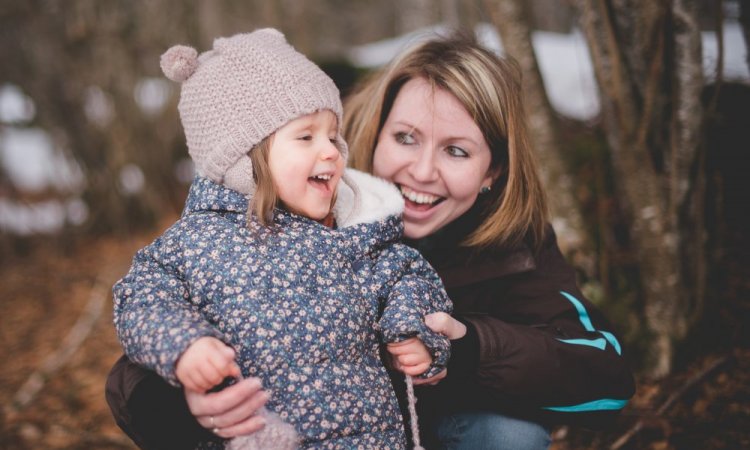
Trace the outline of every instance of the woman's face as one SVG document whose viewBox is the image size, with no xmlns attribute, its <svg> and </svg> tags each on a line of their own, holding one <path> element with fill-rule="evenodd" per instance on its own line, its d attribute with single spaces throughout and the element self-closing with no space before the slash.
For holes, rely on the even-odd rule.
<svg viewBox="0 0 750 450">
<path fill-rule="evenodd" d="M 474 203 L 482 186 L 490 186 L 493 178 L 490 170 L 491 156 L 490 150 L 479 128 L 458 100 L 451 94 L 439 88 L 433 88 L 424 78 L 416 78 L 409 81 L 401 88 L 379 135 L 378 142 L 374 152 L 373 173 L 396 184 L 405 200 L 404 220 L 406 237 L 416 239 L 430 235 L 455 220 L 467 211 Z"/>
</svg>

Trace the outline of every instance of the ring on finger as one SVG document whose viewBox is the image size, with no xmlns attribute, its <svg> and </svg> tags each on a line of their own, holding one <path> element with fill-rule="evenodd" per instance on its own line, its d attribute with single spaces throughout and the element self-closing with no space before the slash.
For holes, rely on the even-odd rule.
<svg viewBox="0 0 750 450">
<path fill-rule="evenodd" d="M 216 425 L 214 416 L 210 416 L 210 425 L 212 433 L 217 434 L 221 429 L 218 427 Z"/>
</svg>

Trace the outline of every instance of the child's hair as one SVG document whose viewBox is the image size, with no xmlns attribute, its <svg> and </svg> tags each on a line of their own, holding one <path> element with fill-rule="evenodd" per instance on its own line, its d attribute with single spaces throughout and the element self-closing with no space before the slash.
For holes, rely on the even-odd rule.
<svg viewBox="0 0 750 450">
<path fill-rule="evenodd" d="M 483 195 L 488 204 L 480 224 L 464 241 L 464 245 L 475 247 L 511 246 L 526 238 L 537 248 L 543 239 L 547 216 L 546 198 L 539 175 L 528 135 L 522 100 L 521 73 L 513 59 L 499 57 L 476 42 L 473 35 L 461 33 L 446 37 L 435 37 L 422 42 L 394 59 L 391 64 L 370 77 L 358 91 L 347 99 L 344 132 L 353 149 L 351 163 L 354 168 L 371 172 L 374 152 L 380 132 L 402 86 L 413 78 L 423 78 L 435 88 L 450 93 L 460 102 L 481 130 L 492 154 L 491 166 L 501 174 L 493 184 L 491 192 Z"/>
<path fill-rule="evenodd" d="M 274 209 L 277 205 L 279 200 L 271 173 L 269 163 L 269 158 L 272 135 L 263 140 L 253 149 L 249 152 L 253 170 L 253 176 L 256 186 L 255 192 L 249 202 L 247 217 L 249 223 L 254 215 L 262 225 L 269 225 L 272 219 L 272 214 Z"/>
</svg>

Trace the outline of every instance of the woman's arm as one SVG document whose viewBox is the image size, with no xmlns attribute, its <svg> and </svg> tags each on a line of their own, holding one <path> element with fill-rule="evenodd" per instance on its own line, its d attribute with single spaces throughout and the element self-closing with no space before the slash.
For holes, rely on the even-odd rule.
<svg viewBox="0 0 750 450">
<path fill-rule="evenodd" d="M 536 257 L 537 265 L 533 270 L 509 276 L 467 289 L 461 294 L 491 306 L 476 314 L 466 313 L 457 316 L 467 327 L 467 342 L 474 340 L 473 345 L 453 346 L 454 361 L 464 360 L 463 375 L 477 384 L 477 394 L 493 398 L 496 405 L 517 404 L 559 421 L 576 420 L 580 417 L 601 414 L 609 416 L 623 408 L 634 392 L 634 381 L 620 344 L 610 324 L 596 307 L 584 298 L 576 284 L 575 273 L 565 261 L 552 237 Z M 452 376 L 450 363 L 448 377 Z"/>
<path fill-rule="evenodd" d="M 427 262 L 416 250 L 401 244 L 388 247 L 381 252 L 373 270 L 373 281 L 383 289 L 380 295 L 384 300 L 384 308 L 378 324 L 384 342 L 389 344 L 389 352 L 395 355 L 399 353 L 392 344 L 404 342 L 408 346 L 407 339 L 417 337 L 433 357 L 428 369 L 421 377 L 430 379 L 444 370 L 450 355 L 450 345 L 446 336 L 430 329 L 423 321 L 426 315 L 436 312 L 450 312 L 453 307 L 437 274 Z"/>
<path fill-rule="evenodd" d="M 171 386 L 158 375 L 133 363 L 123 355 L 112 368 L 107 379 L 105 391 L 106 399 L 117 425 L 142 449 L 195 448 L 201 440 L 217 439 L 212 434 L 198 423 L 191 413 L 185 400 L 182 389 Z"/>
<path fill-rule="evenodd" d="M 107 402 L 118 426 L 142 449 L 195 448 L 198 442 L 217 438 L 210 430 L 219 425 L 218 437 L 228 438 L 255 432 L 264 426 L 263 419 L 255 414 L 268 400 L 268 395 L 263 391 L 258 378 L 247 378 L 219 392 L 202 394 L 194 393 L 184 394 L 182 389 L 171 386 L 158 375 L 133 363 L 123 355 L 112 368 L 107 379 L 105 393 Z"/>
</svg>

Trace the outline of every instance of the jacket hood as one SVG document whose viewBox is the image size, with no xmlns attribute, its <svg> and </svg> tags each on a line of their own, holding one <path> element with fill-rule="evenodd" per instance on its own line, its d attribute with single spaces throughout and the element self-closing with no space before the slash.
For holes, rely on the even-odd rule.
<svg viewBox="0 0 750 450">
<path fill-rule="evenodd" d="M 333 213 L 339 228 L 351 227 L 358 224 L 376 222 L 392 216 L 400 216 L 404 208 L 404 201 L 396 187 L 392 184 L 384 180 L 354 169 L 347 168 L 337 189 L 337 199 L 333 209 Z M 247 211 L 250 197 L 216 183 L 204 177 L 197 176 L 191 185 L 182 216 L 193 213 L 208 212 L 235 213 L 243 222 Z"/>
</svg>

